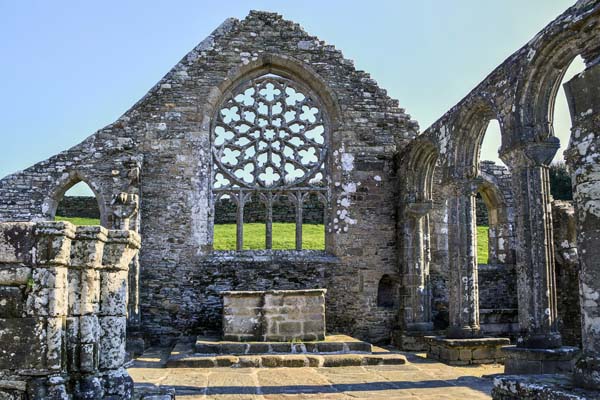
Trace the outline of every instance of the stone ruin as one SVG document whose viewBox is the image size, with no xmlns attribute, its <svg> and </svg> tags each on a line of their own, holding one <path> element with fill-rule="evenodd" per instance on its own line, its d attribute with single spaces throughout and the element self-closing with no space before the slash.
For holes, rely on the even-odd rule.
<svg viewBox="0 0 600 400">
<path fill-rule="evenodd" d="M 100 226 L 76 227 L 67 222 L 18 222 L 14 223 L 0 223 L 0 295 L 0 396 L 4 399 L 64 399 L 69 398 L 88 399 L 131 398 L 134 384 L 124 367 L 125 357 L 127 300 L 128 292 L 128 267 L 140 246 L 139 234 L 126 230 L 108 230 Z"/>
<path fill-rule="evenodd" d="M 600 2 L 579 0 L 512 55 L 428 129 L 421 132 L 417 123 L 365 72 L 359 70 L 337 50 L 277 14 L 253 11 L 243 20 L 228 19 L 189 53 L 122 117 L 70 149 L 0 180 L 0 221 L 20 224 L 35 243 L 36 233 L 54 229 L 65 244 L 60 253 L 66 258 L 68 243 L 78 244 L 78 236 L 96 235 L 92 242 L 110 244 L 111 231 L 50 224 L 66 191 L 81 180 L 94 191 L 102 227 L 140 234 L 143 243 L 137 256 L 132 243 L 119 265 L 129 264 L 128 280 L 127 334 L 130 345 L 172 344 L 176 337 L 221 329 L 223 309 L 220 292 L 326 289 L 326 332 L 340 332 L 373 342 L 390 340 L 404 348 L 425 348 L 433 357 L 469 363 L 506 358 L 506 373 L 534 374 L 526 378 L 508 375 L 496 380 L 495 399 L 534 398 L 536 374 L 575 371 L 574 382 L 560 374 L 543 389 L 558 394 L 557 384 L 599 389 L 600 341 L 599 279 L 600 223 L 599 167 L 600 83 Z M 38 359 L 23 355 L 3 361 L 4 392 L 39 387 L 61 391 L 93 386 L 112 394 L 113 371 L 121 371 L 121 359 L 89 369 L 81 359 L 69 357 L 71 346 L 91 349 L 96 337 L 73 335 L 75 318 L 86 318 L 65 301 L 81 301 L 84 288 L 72 290 L 68 273 L 62 287 L 50 288 L 64 304 L 35 302 L 50 291 L 29 292 L 29 272 L 10 277 L 11 266 L 2 265 L 9 277 L 2 292 L 12 306 L 2 306 L 2 329 L 32 322 L 38 311 L 28 307 L 56 308 L 39 315 L 47 325 L 64 319 L 66 325 L 53 328 L 66 337 L 65 347 L 51 351 L 38 343 Z M 587 69 L 565 85 L 573 126 L 566 158 L 573 182 L 573 207 L 552 202 L 547 169 L 560 145 L 552 129 L 552 105 L 565 70 L 578 54 L 584 59 Z M 213 245 L 216 204 L 224 198 L 234 210 L 237 250 L 215 251 Z M 302 236 L 305 204 L 321 203 L 325 225 L 325 250 L 304 250 Z M 259 203 L 264 211 L 265 249 L 243 251 L 245 208 Z M 287 250 L 273 250 L 273 211 L 284 202 L 296 224 L 295 247 Z M 479 192 L 488 210 L 491 256 L 487 266 L 479 266 L 476 257 L 476 197 Z M 502 142 L 499 153 L 508 170 L 478 160 L 486 125 L 494 118 L 499 122 Z M 121 301 L 118 314 L 103 314 L 101 299 L 98 311 L 89 311 L 102 327 L 103 318 L 126 318 Z M 40 386 L 21 371 L 32 365 L 47 372 Z M 122 358 L 123 329 L 105 331 Z M 38 261 L 28 256 L 21 260 L 7 259 L 33 272 Z M 482 338 L 483 334 L 513 337 L 515 345 L 499 350 L 505 340 Z M 55 267 L 64 275 L 73 268 L 63 256 Z M 487 351 L 494 357 L 473 356 Z M 98 350 L 99 361 L 109 356 Z"/>
</svg>

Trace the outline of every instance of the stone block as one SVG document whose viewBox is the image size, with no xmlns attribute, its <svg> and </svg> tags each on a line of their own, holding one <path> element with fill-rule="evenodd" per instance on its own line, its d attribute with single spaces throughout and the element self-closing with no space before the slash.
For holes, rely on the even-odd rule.
<svg viewBox="0 0 600 400">
<path fill-rule="evenodd" d="M 0 285 L 7 285 L 5 286 L 14 285 L 27 285 L 32 274 L 32 268 L 24 266 L 6 265 L 0 264 Z"/>
<path fill-rule="evenodd" d="M 16 318 L 14 319 L 0 319 L 0 343 L 2 343 L 2 351 L 0 351 L 0 369 L 10 370 L 15 368 L 28 369 L 46 369 L 46 354 L 48 347 L 44 318 Z"/>
<path fill-rule="evenodd" d="M 249 340 L 276 341 L 285 341 L 294 339 L 305 340 L 316 340 L 323 339 L 325 334 L 324 299 L 325 290 L 284 290 L 286 291 L 222 292 L 223 300 L 223 337 L 227 340 L 245 337 Z M 311 298 L 308 302 L 305 298 Z"/>
<path fill-rule="evenodd" d="M 281 367 L 305 367 L 309 365 L 308 359 L 305 356 L 301 355 L 287 355 L 282 357 L 282 360 Z"/>
<path fill-rule="evenodd" d="M 35 245 L 33 233 L 34 225 L 30 223 L 19 222 L 2 223 L 0 230 L 0 263 L 27 264 L 32 264 L 32 254 L 31 250 Z M 0 275 L 0 284 L 8 284 L 4 282 L 5 276 Z"/>
<path fill-rule="evenodd" d="M 99 344 L 100 348 L 99 359 L 99 367 L 102 369 L 111 369 L 120 368 L 123 364 L 125 360 L 125 341 L 126 317 L 99 317 L 100 331 L 100 340 Z"/>
<path fill-rule="evenodd" d="M 107 316 L 124 316 L 127 312 L 128 288 L 128 275 L 127 271 L 101 271 L 100 278 L 100 305 L 99 314 Z"/>
<path fill-rule="evenodd" d="M 575 360 L 579 353 L 579 348 L 565 346 L 554 349 L 540 349 L 520 348 L 516 346 L 506 346 L 502 348 L 502 353 L 505 358 L 504 362 L 505 366 L 505 374 L 531 374 L 560 373 L 571 372 L 573 368 Z"/>
<path fill-rule="evenodd" d="M 485 364 L 490 363 L 498 363 L 502 361 L 503 357 L 496 357 L 501 347 L 511 342 L 506 338 L 484 338 L 462 339 L 449 339 L 437 336 L 427 336 L 425 339 L 429 346 L 427 353 L 427 357 L 439 360 L 448 364 L 453 365 Z"/>
<path fill-rule="evenodd" d="M 80 339 L 81 343 L 95 343 L 99 340 L 100 332 L 100 327 L 98 317 L 95 315 L 85 315 L 80 317 L 79 316 L 80 335 Z"/>
<path fill-rule="evenodd" d="M 278 332 L 282 335 L 293 337 L 301 337 L 303 333 L 302 328 L 302 324 L 299 322 L 280 322 L 278 325 Z"/>
<path fill-rule="evenodd" d="M 323 367 L 332 367 L 355 366 L 361 366 L 363 361 L 361 355 L 351 354 L 337 354 L 335 355 L 328 355 L 324 357 Z"/>
<path fill-rule="evenodd" d="M 474 351 L 472 351 L 469 349 L 460 349 L 459 352 L 459 360 L 464 361 L 470 361 L 475 358 L 474 355 Z"/>
<path fill-rule="evenodd" d="M 215 357 L 217 367 L 230 367 L 238 363 L 240 359 L 236 356 L 226 355 L 223 355 Z"/>
<path fill-rule="evenodd" d="M 93 343 L 86 343 L 80 345 L 80 370 L 83 372 L 90 373 L 96 371 L 98 368 L 99 359 L 98 354 L 98 348 L 97 344 Z"/>
<path fill-rule="evenodd" d="M 46 367 L 51 370 L 60 370 L 63 368 L 66 356 L 66 350 L 65 352 L 66 342 L 63 340 L 66 327 L 66 320 L 64 317 L 46 318 L 46 343 L 47 341 Z"/>
<path fill-rule="evenodd" d="M 25 299 L 23 293 L 21 289 L 17 287 L 12 287 L 0 286 L 0 318 L 15 318 L 22 317 L 25 310 Z"/>
</svg>

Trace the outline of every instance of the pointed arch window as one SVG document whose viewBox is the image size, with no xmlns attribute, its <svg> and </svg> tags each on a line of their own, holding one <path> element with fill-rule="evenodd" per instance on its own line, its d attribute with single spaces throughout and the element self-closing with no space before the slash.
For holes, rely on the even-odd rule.
<svg viewBox="0 0 600 400">
<path fill-rule="evenodd" d="M 326 206 L 327 202 L 326 166 L 328 138 L 329 134 L 327 116 L 317 96 L 311 89 L 297 81 L 275 74 L 266 74 L 243 82 L 227 94 L 220 105 L 213 121 L 212 132 L 213 178 L 213 203 L 225 198 L 230 199 L 236 205 L 236 250 L 242 250 L 244 240 L 244 206 L 251 201 L 262 202 L 265 206 L 265 249 L 272 249 L 273 203 L 285 201 L 295 208 L 296 237 L 295 249 L 302 249 L 303 202 L 314 193 Z"/>
</svg>

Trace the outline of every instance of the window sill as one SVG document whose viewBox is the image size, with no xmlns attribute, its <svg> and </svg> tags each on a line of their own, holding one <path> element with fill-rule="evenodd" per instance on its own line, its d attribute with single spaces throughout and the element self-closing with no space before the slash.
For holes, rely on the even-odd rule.
<svg viewBox="0 0 600 400">
<path fill-rule="evenodd" d="M 260 262 L 286 261 L 295 262 L 314 262 L 335 264 L 340 263 L 339 258 L 324 250 L 245 250 L 239 251 L 229 250 L 214 250 L 202 257 L 202 261 L 206 262 L 210 262 L 211 260 L 220 261 Z"/>
</svg>

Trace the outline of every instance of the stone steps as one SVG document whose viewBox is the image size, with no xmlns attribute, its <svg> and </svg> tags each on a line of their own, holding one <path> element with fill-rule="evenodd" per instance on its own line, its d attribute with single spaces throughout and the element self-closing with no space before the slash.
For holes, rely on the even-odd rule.
<svg viewBox="0 0 600 400">
<path fill-rule="evenodd" d="M 295 343 L 283 342 L 228 342 L 204 337 L 200 337 L 194 342 L 182 340 L 175 345 L 163 365 L 168 368 L 204 368 L 223 367 L 246 368 L 307 367 L 332 367 L 378 365 L 401 365 L 407 362 L 404 355 L 377 348 L 374 354 L 372 345 L 346 336 L 330 336 L 324 341 Z"/>
<path fill-rule="evenodd" d="M 229 355 L 252 355 L 278 353 L 289 353 L 293 354 L 314 353 L 335 353 L 339 352 L 352 353 L 357 352 L 372 353 L 372 344 L 364 342 L 345 335 L 328 336 L 324 341 L 292 342 L 244 342 L 222 341 L 217 338 L 205 337 L 198 337 L 194 345 L 195 353 Z"/>
<path fill-rule="evenodd" d="M 375 354 L 342 353 L 344 354 L 273 354 L 251 355 L 215 355 L 201 354 L 171 355 L 166 364 L 166 368 L 204 368 L 223 367 L 246 368 L 307 367 L 333 367 L 379 365 L 401 365 L 406 363 L 406 358 L 401 354 L 391 353 Z"/>
</svg>

